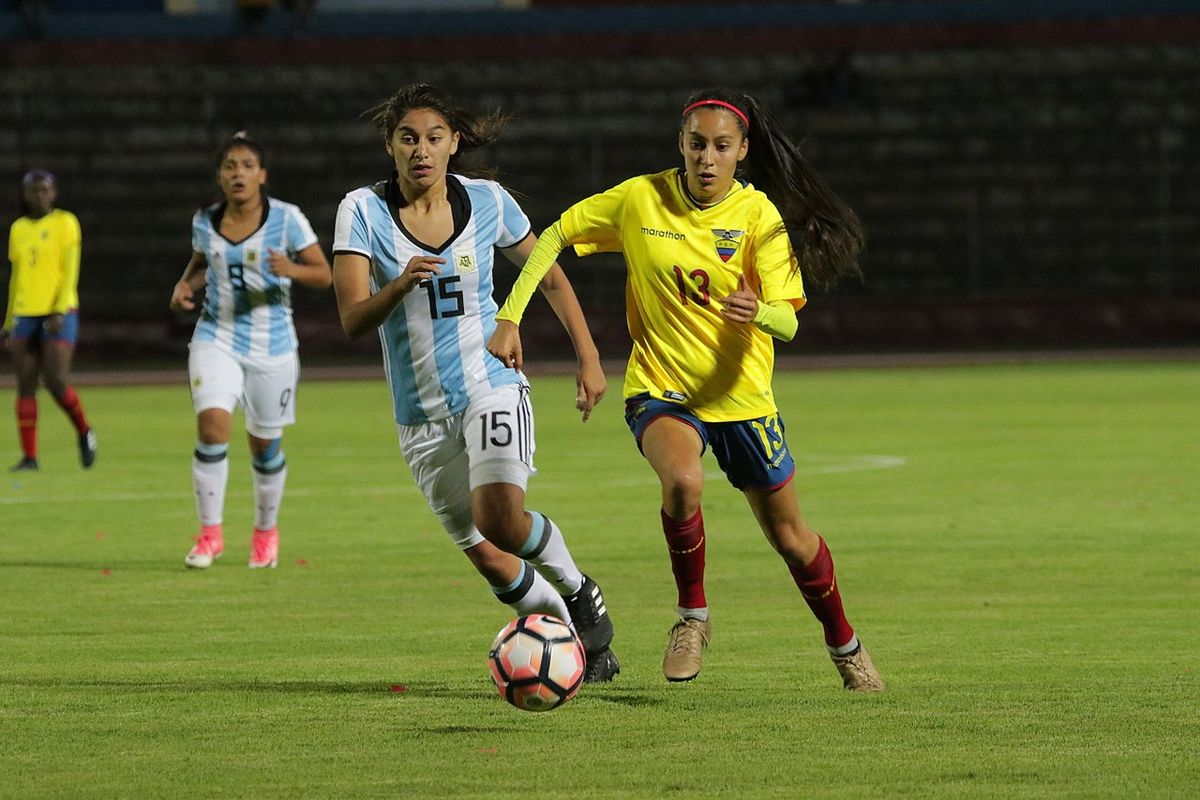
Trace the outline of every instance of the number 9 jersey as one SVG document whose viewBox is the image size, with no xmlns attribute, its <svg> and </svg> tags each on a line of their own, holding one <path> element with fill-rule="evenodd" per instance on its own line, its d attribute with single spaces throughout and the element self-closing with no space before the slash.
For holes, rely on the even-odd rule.
<svg viewBox="0 0 1200 800">
<path fill-rule="evenodd" d="M 561 233 L 581 257 L 598 252 L 623 252 L 627 268 L 626 313 L 633 346 L 626 373 L 623 396 L 627 399 L 646 393 L 654 398 L 683 404 L 704 422 L 747 421 L 777 412 L 771 386 L 774 358 L 773 339 L 754 325 L 729 322 L 720 313 L 720 300 L 737 290 L 741 275 L 763 303 L 786 299 L 798 311 L 805 303 L 804 288 L 778 211 L 765 194 L 742 182 L 735 182 L 723 201 L 707 207 L 698 206 L 685 191 L 682 171 L 675 169 L 636 177 L 573 205 L 560 218 Z"/>
<path fill-rule="evenodd" d="M 515 246 L 531 233 L 531 223 L 510 194 L 495 181 L 448 174 L 445 181 L 455 229 L 445 243 L 419 242 L 404 225 L 398 213 L 403 199 L 393 179 L 355 190 L 344 196 L 337 213 L 333 252 L 359 254 L 370 260 L 370 287 L 373 294 L 398 276 L 414 256 L 436 256 L 446 259 L 438 274 L 408 293 L 379 328 L 385 371 L 392 394 L 396 422 L 404 426 L 444 419 L 465 410 L 470 403 L 500 387 L 524 383 L 523 375 L 505 366 L 486 350 L 485 344 L 496 328 L 497 305 L 493 297 L 494 248 Z"/>
<path fill-rule="evenodd" d="M 235 242 L 219 233 L 226 206 L 224 202 L 197 211 L 192 222 L 192 246 L 194 251 L 204 256 L 207 268 L 204 305 L 192 339 L 192 343 L 212 343 L 229 354 L 240 357 L 271 358 L 297 351 L 297 338 L 292 319 L 290 278 L 274 275 L 270 269 L 270 251 L 283 252 L 294 258 L 295 254 L 319 241 L 300 207 L 264 195 L 262 217 L 259 227 L 246 238 Z"/>
</svg>

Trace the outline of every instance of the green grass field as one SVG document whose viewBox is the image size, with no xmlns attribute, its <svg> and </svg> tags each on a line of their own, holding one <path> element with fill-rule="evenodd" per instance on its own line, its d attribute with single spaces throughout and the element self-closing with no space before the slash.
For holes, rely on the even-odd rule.
<svg viewBox="0 0 1200 800">
<path fill-rule="evenodd" d="M 66 420 L 42 394 L 41 473 L 0 478 L 0 797 L 590 798 L 999 797 L 1200 797 L 1200 369 L 1186 364 L 1096 364 L 782 373 L 776 379 L 806 514 L 832 547 L 849 615 L 889 683 L 884 696 L 845 694 L 823 650 L 820 631 L 738 495 L 711 471 L 705 507 L 714 638 L 702 675 L 691 684 L 667 685 L 659 671 L 675 595 L 658 521 L 658 488 L 622 424 L 619 377 L 591 423 L 577 422 L 569 378 L 534 378 L 539 471 L 529 502 L 561 523 L 579 563 L 605 586 L 624 670 L 613 685 L 587 686 L 573 702 L 550 714 L 519 713 L 496 697 L 483 661 L 491 638 L 509 616 L 439 530 L 399 458 L 383 382 L 307 383 L 300 388 L 299 423 L 285 438 L 290 473 L 279 570 L 250 572 L 245 566 L 251 518 L 249 459 L 242 444 L 232 447 L 225 558 L 207 572 L 188 572 L 181 563 L 195 529 L 189 466 L 194 433 L 186 386 L 81 389 L 101 440 L 97 467 L 81 472 Z"/>
</svg>

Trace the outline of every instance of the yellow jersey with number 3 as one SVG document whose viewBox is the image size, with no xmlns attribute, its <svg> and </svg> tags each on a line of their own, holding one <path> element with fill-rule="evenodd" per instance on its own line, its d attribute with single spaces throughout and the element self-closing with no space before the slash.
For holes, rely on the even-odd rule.
<svg viewBox="0 0 1200 800">
<path fill-rule="evenodd" d="M 738 181 L 720 203 L 700 208 L 685 191 L 683 172 L 673 169 L 656 174 L 639 176 L 572 206 L 559 219 L 563 234 L 581 257 L 598 252 L 623 252 L 627 267 L 626 314 L 633 345 L 624 382 L 624 398 L 648 392 L 652 397 L 686 405 L 702 422 L 748 421 L 777 411 L 771 385 L 774 360 L 773 338 L 752 324 L 727 321 L 720 313 L 720 299 L 736 291 L 742 275 L 763 303 L 786 299 L 798 311 L 806 300 L 796 261 L 777 209 L 764 193 Z"/>
<path fill-rule="evenodd" d="M 55 209 L 40 218 L 21 217 L 11 225 L 8 246 L 8 258 L 12 266 L 5 329 L 11 329 L 15 316 L 42 316 L 65 312 L 78 307 L 77 289 L 81 243 L 81 229 L 76 216 L 69 211 Z"/>
</svg>

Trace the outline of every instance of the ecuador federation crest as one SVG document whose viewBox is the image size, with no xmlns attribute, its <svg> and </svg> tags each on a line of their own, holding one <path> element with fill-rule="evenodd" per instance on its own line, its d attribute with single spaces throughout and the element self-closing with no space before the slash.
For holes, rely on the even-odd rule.
<svg viewBox="0 0 1200 800">
<path fill-rule="evenodd" d="M 723 262 L 728 262 L 736 252 L 740 244 L 739 240 L 745 232 L 741 230 L 717 229 L 710 229 L 716 239 L 715 243 L 716 251 Z"/>
</svg>

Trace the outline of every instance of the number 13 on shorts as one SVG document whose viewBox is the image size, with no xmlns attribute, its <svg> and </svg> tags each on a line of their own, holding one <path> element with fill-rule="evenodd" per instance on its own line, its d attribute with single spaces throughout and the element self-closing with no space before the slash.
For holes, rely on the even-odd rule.
<svg viewBox="0 0 1200 800">
<path fill-rule="evenodd" d="M 778 414 L 768 416 L 749 421 L 763 446 L 763 453 L 770 461 L 774 462 L 776 457 L 787 450 Z"/>
</svg>

